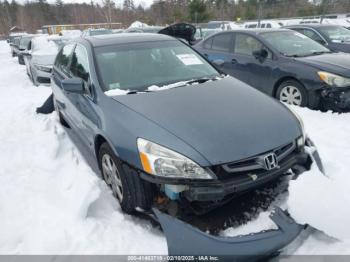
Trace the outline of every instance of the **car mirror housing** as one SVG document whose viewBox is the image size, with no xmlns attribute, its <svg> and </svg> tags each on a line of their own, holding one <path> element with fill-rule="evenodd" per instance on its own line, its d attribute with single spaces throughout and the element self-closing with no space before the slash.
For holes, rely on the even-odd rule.
<svg viewBox="0 0 350 262">
<path fill-rule="evenodd" d="M 254 51 L 252 53 L 253 56 L 261 62 L 262 62 L 268 57 L 268 53 L 267 50 L 263 49 L 258 50 Z"/>
<path fill-rule="evenodd" d="M 64 90 L 71 93 L 76 93 L 80 94 L 84 93 L 84 83 L 82 79 L 78 78 L 72 78 L 70 79 L 65 79 L 61 81 L 61 85 L 63 89 Z"/>
</svg>

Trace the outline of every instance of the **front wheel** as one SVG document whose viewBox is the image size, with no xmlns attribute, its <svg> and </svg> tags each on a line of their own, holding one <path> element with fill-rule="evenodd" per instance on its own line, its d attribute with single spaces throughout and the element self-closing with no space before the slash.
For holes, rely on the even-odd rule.
<svg viewBox="0 0 350 262">
<path fill-rule="evenodd" d="M 129 213 L 133 212 L 137 206 L 145 210 L 150 209 L 153 203 L 153 188 L 151 184 L 142 180 L 136 170 L 119 160 L 111 148 L 107 143 L 103 143 L 100 148 L 99 153 L 99 165 L 103 178 L 106 183 L 112 190 L 113 194 L 120 204 L 121 207 L 124 212 Z"/>
<path fill-rule="evenodd" d="M 282 102 L 284 102 L 288 104 L 300 106 L 304 107 L 308 105 L 308 100 L 307 93 L 303 85 L 298 82 L 294 80 L 289 80 L 284 82 L 279 86 L 277 90 L 276 97 L 278 99 Z"/>
</svg>

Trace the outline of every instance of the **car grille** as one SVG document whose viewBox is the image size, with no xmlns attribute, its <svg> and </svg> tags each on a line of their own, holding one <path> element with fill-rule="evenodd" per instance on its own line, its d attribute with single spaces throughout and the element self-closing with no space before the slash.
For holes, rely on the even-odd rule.
<svg viewBox="0 0 350 262">
<path fill-rule="evenodd" d="M 255 175 L 264 174 L 269 172 L 264 164 L 264 160 L 267 155 L 275 154 L 276 159 L 278 165 L 282 165 L 285 159 L 286 159 L 297 149 L 296 142 L 292 142 L 274 149 L 255 156 L 246 159 L 225 164 L 213 167 L 213 171 L 218 177 L 218 179 L 228 179 L 239 178 L 239 176 Z"/>
</svg>

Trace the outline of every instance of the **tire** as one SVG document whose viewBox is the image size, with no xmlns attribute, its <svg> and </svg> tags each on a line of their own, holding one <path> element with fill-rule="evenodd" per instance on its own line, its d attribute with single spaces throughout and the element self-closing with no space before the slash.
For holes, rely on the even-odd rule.
<svg viewBox="0 0 350 262">
<path fill-rule="evenodd" d="M 282 102 L 303 107 L 309 106 L 308 105 L 308 103 L 309 99 L 306 90 L 302 84 L 295 80 L 287 80 L 279 85 L 279 86 L 276 93 L 276 98 Z"/>
<path fill-rule="evenodd" d="M 145 181 L 140 178 L 138 172 L 127 164 L 118 159 L 111 148 L 107 143 L 103 143 L 99 150 L 98 161 L 102 176 L 106 183 L 112 190 L 114 197 L 116 197 L 120 204 L 122 210 L 126 213 L 132 213 L 137 206 L 145 210 L 149 210 L 153 203 L 153 194 L 154 192 L 152 184 Z M 113 179 L 111 175 L 111 170 L 115 170 Z"/>
</svg>

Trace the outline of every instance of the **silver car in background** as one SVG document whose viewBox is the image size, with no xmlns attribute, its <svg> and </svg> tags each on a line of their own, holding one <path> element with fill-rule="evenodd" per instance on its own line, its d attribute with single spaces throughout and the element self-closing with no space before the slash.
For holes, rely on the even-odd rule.
<svg viewBox="0 0 350 262">
<path fill-rule="evenodd" d="M 50 80 L 52 68 L 55 59 L 60 47 L 63 43 L 62 39 L 58 36 L 50 36 L 44 35 L 35 37 L 31 40 L 26 51 L 22 52 L 24 59 L 28 76 L 32 80 L 33 84 L 37 86 L 43 84 L 50 84 Z"/>
</svg>

